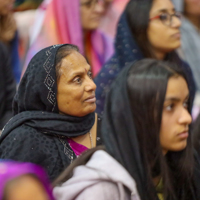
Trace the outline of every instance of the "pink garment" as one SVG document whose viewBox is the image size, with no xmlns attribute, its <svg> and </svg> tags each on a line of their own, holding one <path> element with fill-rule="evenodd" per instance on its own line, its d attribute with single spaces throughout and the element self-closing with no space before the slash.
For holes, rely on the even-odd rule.
<svg viewBox="0 0 200 200">
<path fill-rule="evenodd" d="M 70 146 L 74 152 L 77 157 L 83 153 L 85 151 L 89 149 L 83 145 L 79 144 L 74 141 L 70 139 L 68 139 L 68 142 Z"/>
<path fill-rule="evenodd" d="M 85 55 L 83 43 L 83 34 L 81 26 L 80 17 L 80 0 L 47 0 L 40 6 L 39 11 L 40 15 L 36 16 L 36 22 L 33 31 L 38 34 L 33 34 L 34 39 L 29 40 L 31 41 L 30 47 L 28 51 L 23 72 L 24 72 L 31 58 L 40 50 L 46 47 L 51 45 L 68 43 L 77 45 L 79 47 L 81 54 Z M 110 58 L 113 53 L 113 40 L 104 34 L 100 30 L 92 31 L 91 38 L 90 37 L 92 46 L 91 51 L 91 66 L 93 71 L 93 75 L 96 76 L 103 64 Z"/>
</svg>

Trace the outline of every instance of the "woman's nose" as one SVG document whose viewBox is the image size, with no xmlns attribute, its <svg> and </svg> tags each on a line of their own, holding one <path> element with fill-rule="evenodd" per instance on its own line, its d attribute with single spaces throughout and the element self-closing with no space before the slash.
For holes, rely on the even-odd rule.
<svg viewBox="0 0 200 200">
<path fill-rule="evenodd" d="M 88 78 L 85 88 L 86 91 L 95 91 L 96 89 L 96 85 L 92 79 Z"/>
<path fill-rule="evenodd" d="M 172 27 L 176 28 L 180 28 L 181 24 L 181 19 L 177 17 L 174 16 L 172 19 Z"/>
<path fill-rule="evenodd" d="M 104 13 L 105 11 L 105 2 L 106 1 L 101 0 L 97 1 L 97 3 L 95 5 L 95 11 L 99 13 Z"/>
</svg>

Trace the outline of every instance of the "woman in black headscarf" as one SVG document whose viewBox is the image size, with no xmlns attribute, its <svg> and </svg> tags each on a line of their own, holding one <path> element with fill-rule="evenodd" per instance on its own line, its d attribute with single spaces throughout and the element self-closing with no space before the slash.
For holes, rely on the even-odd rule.
<svg viewBox="0 0 200 200">
<path fill-rule="evenodd" d="M 133 183 L 130 188 L 130 177 L 135 180 L 137 189 L 141 200 L 196 200 L 200 199 L 200 193 L 199 189 L 200 185 L 200 167 L 198 159 L 193 151 L 189 126 L 192 120 L 190 113 L 191 103 L 191 95 L 189 92 L 186 76 L 180 68 L 173 64 L 166 62 L 149 59 L 145 59 L 131 65 L 123 70 L 112 85 L 107 97 L 102 124 L 102 136 L 107 152 L 115 158 L 124 167 L 119 169 L 119 164 L 114 163 L 116 167 L 106 164 L 104 160 L 110 161 L 113 160 L 98 150 L 92 156 L 87 152 L 73 163 L 55 182 L 57 186 L 54 190 L 54 194 L 60 200 L 72 193 L 67 193 L 72 186 L 76 189 L 76 184 L 81 186 L 77 189 L 78 191 L 74 199 L 80 199 L 88 195 L 88 198 L 93 195 L 100 196 L 96 199 L 138 199 L 137 193 Z M 123 180 L 123 176 L 120 177 L 125 168 L 129 175 L 126 176 L 126 181 Z M 80 166 L 72 171 L 72 166 L 83 164 Z M 91 177 L 85 175 L 86 171 L 91 174 Z M 65 180 L 72 176 L 72 178 L 67 181 Z M 90 150 L 93 154 L 94 149 Z M 88 156 L 86 160 L 86 153 Z M 86 184 L 87 187 L 83 188 Z"/>
<path fill-rule="evenodd" d="M 42 166 L 46 169 L 51 180 L 53 179 L 78 156 L 84 151 L 101 143 L 97 125 L 98 117 L 94 112 L 96 108 L 96 103 L 95 92 L 96 86 L 91 77 L 91 68 L 88 64 L 83 56 L 79 52 L 77 46 L 67 44 L 65 45 L 58 45 L 47 47 L 36 54 L 30 62 L 26 71 L 22 79 L 17 93 L 14 100 L 14 112 L 15 116 L 9 121 L 2 132 L 0 139 L 0 158 L 5 159 L 11 159 L 19 161 L 33 162 Z"/>
</svg>

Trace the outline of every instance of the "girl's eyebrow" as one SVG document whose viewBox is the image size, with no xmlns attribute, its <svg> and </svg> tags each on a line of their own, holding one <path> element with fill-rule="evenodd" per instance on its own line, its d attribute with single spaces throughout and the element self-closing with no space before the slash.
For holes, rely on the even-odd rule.
<svg viewBox="0 0 200 200">
<path fill-rule="evenodd" d="M 177 102 L 181 101 L 181 99 L 176 97 L 169 97 L 164 100 L 166 101 L 176 101 Z M 184 100 L 188 100 L 189 98 L 189 93 L 185 98 Z"/>
<path fill-rule="evenodd" d="M 172 97 L 168 97 L 170 98 L 166 98 L 165 101 L 174 101 L 178 102 L 182 100 L 180 98 Z"/>
</svg>

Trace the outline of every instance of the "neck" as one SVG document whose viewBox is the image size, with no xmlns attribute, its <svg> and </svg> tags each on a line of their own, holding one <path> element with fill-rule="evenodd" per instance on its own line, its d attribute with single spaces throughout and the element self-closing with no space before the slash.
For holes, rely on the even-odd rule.
<svg viewBox="0 0 200 200">
<path fill-rule="evenodd" d="M 200 16 L 193 15 L 186 13 L 185 14 L 185 15 L 194 26 L 200 31 Z"/>
<path fill-rule="evenodd" d="M 160 52 L 156 52 L 155 50 L 154 54 L 155 58 L 159 60 L 164 60 L 164 59 L 166 55 L 166 53 Z"/>
<path fill-rule="evenodd" d="M 90 34 L 90 31 L 86 30 L 83 30 L 83 37 L 84 45 L 86 43 L 88 35 Z"/>
<path fill-rule="evenodd" d="M 161 176 L 158 176 L 154 178 L 153 179 L 154 186 L 157 186 L 161 178 Z"/>
</svg>

